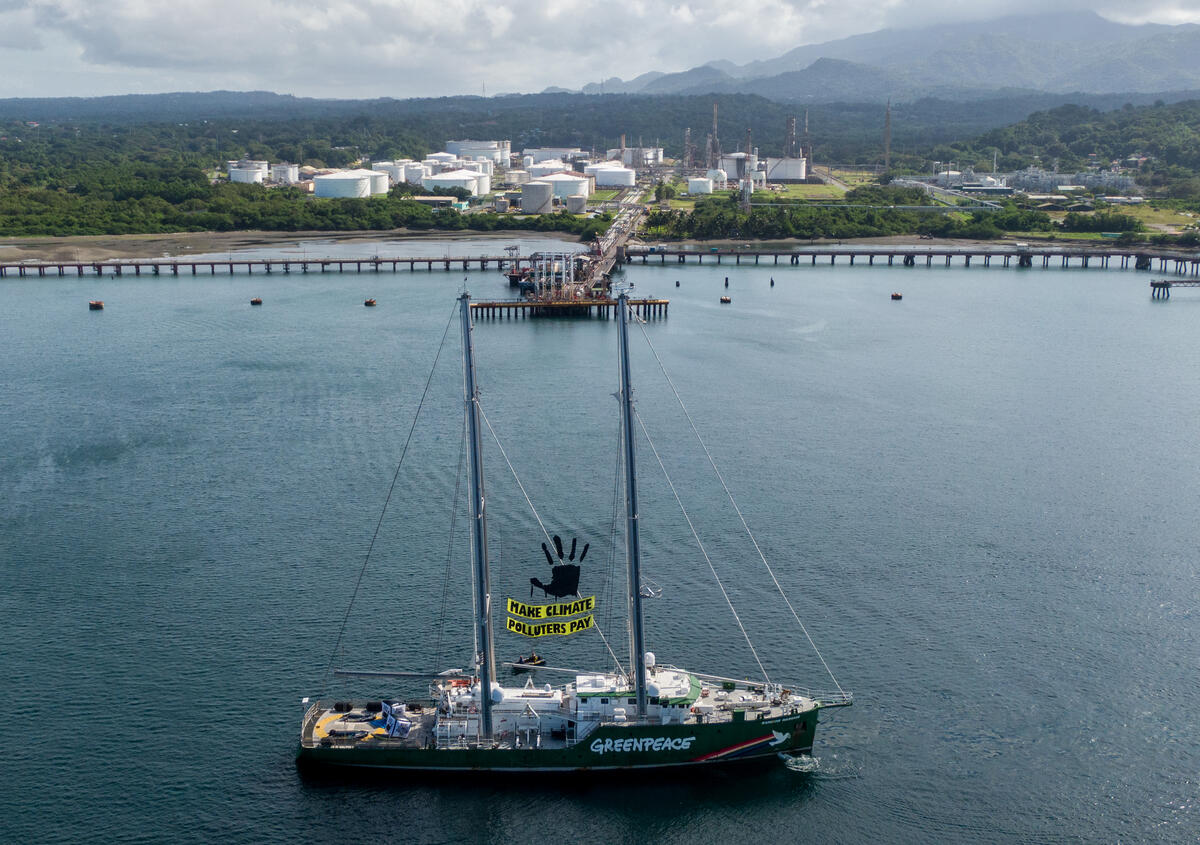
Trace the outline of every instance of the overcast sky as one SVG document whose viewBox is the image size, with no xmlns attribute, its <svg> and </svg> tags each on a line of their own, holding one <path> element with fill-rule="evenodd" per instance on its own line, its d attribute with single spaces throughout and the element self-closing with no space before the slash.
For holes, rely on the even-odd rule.
<svg viewBox="0 0 1200 845">
<path fill-rule="evenodd" d="M 718 58 L 739 62 L 776 57 L 791 48 L 881 29 L 1017 14 L 1090 9 L 1123 23 L 1200 23 L 1200 0 L 1174 2 L 1043 0 L 729 0 L 365 0 L 188 0 L 175 4 L 161 0 L 0 0 L 0 98 L 218 90 L 266 90 L 303 96 L 354 98 L 540 91 L 550 85 L 574 88 L 615 75 L 627 79 L 649 70 L 680 71 Z"/>
</svg>

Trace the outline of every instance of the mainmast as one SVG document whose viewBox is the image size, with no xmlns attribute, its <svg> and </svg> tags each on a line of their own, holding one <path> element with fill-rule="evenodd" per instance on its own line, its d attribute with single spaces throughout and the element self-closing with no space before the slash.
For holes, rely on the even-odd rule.
<svg viewBox="0 0 1200 845">
<path fill-rule="evenodd" d="M 482 472 L 482 439 L 479 421 L 478 392 L 476 388 L 469 292 L 460 297 L 463 343 L 464 394 L 468 426 L 473 564 L 474 568 L 474 607 L 477 645 L 479 649 L 477 661 L 480 690 L 481 732 L 484 738 L 490 738 L 493 732 L 491 687 L 495 661 L 491 632 L 490 609 L 490 587 L 487 546 L 486 508 Z"/>
<path fill-rule="evenodd" d="M 646 663 L 641 598 L 639 530 L 639 512 L 636 476 L 633 418 L 627 324 L 628 296 L 623 290 L 618 297 L 619 325 L 619 351 L 621 422 L 626 484 L 626 528 L 628 599 L 630 638 L 630 662 L 636 696 L 638 721 L 645 720 L 647 705 L 646 680 Z"/>
</svg>

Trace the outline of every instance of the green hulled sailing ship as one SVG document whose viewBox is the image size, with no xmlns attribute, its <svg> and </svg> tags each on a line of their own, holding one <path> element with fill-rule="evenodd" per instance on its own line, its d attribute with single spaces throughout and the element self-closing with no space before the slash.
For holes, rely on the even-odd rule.
<svg viewBox="0 0 1200 845">
<path fill-rule="evenodd" d="M 653 591 L 642 583 L 638 525 L 639 512 L 628 341 L 629 298 L 622 292 L 618 298 L 621 442 L 624 481 L 629 647 L 628 665 L 609 672 L 568 671 L 565 684 L 503 686 L 494 655 L 479 400 L 476 384 L 469 294 L 461 297 L 465 410 L 470 481 L 473 577 L 474 635 L 478 650 L 472 671 L 343 674 L 376 675 L 377 679 L 424 678 L 430 681 L 428 697 L 363 700 L 317 700 L 308 707 L 301 728 L 298 762 L 307 767 L 359 767 L 419 771 L 542 772 L 593 772 L 701 766 L 775 756 L 811 754 L 820 710 L 851 705 L 852 697 L 833 681 L 836 691 L 819 693 L 766 679 L 746 681 L 659 664 L 643 642 L 642 600 Z M 577 594 L 578 568 L 555 536 L 558 561 L 551 584 L 534 583 L 558 598 L 576 597 L 574 602 L 540 607 L 570 618 L 540 624 L 591 627 L 591 617 L 571 616 L 589 607 Z M 539 608 L 511 608 L 510 612 L 535 616 Z"/>
</svg>

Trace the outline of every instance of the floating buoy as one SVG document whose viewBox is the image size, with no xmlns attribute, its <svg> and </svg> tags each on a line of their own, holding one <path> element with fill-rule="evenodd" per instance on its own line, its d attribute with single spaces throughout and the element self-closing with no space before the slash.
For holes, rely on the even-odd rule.
<svg viewBox="0 0 1200 845">
<path fill-rule="evenodd" d="M 678 280 L 676 280 L 675 285 L 676 287 L 680 287 L 680 281 Z"/>
<path fill-rule="evenodd" d="M 731 297 L 727 296 L 721 296 L 720 299 L 720 303 L 725 304 L 731 304 Z"/>
<path fill-rule="evenodd" d="M 725 277 L 724 284 L 724 285 L 727 289 L 729 286 L 729 277 Z"/>
<path fill-rule="evenodd" d="M 365 299 L 364 306 L 369 307 L 373 307 L 377 304 L 374 298 Z"/>
<path fill-rule="evenodd" d="M 894 292 L 890 295 L 892 300 L 902 300 L 902 294 L 898 292 Z"/>
<path fill-rule="evenodd" d="M 89 302 L 89 310 L 104 310 L 104 302 L 99 300 L 93 300 Z"/>
<path fill-rule="evenodd" d="M 262 298 L 258 297 L 250 299 L 250 304 L 253 306 L 262 306 L 263 302 Z"/>
<path fill-rule="evenodd" d="M 770 286 L 773 287 L 774 287 L 775 283 L 773 277 L 770 280 Z"/>
</svg>

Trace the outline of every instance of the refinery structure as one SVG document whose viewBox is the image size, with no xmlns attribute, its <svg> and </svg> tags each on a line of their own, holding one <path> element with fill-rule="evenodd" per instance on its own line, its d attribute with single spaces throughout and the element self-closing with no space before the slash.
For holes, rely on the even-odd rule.
<svg viewBox="0 0 1200 845">
<path fill-rule="evenodd" d="M 452 205 L 464 211 L 481 206 L 503 213 L 543 214 L 561 210 L 579 215 L 600 204 L 636 200 L 635 193 L 669 178 L 684 184 L 690 197 L 734 189 L 747 203 L 754 192 L 789 183 L 804 182 L 810 177 L 807 114 L 802 137 L 798 135 L 796 118 L 788 121 L 786 140 L 780 157 L 762 157 L 748 129 L 741 144 L 725 150 L 719 141 L 717 104 L 713 104 L 713 124 L 702 151 L 692 142 L 692 129 L 685 131 L 683 155 L 676 160 L 666 160 L 662 146 L 628 142 L 622 134 L 618 146 L 600 150 L 566 146 L 527 147 L 514 153 L 509 139 L 459 139 L 446 141 L 444 149 L 419 159 L 370 160 L 348 169 L 325 169 L 247 159 L 226 162 L 229 181 L 295 187 L 319 198 L 365 198 L 387 194 L 398 185 L 409 186 L 404 195 L 436 207 Z"/>
</svg>

